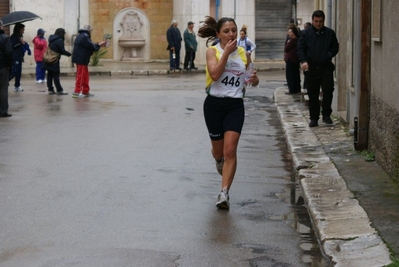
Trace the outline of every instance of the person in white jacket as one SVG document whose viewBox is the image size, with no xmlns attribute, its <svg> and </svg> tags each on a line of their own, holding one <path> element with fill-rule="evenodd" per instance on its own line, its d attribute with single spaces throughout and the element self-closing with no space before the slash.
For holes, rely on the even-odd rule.
<svg viewBox="0 0 399 267">
<path fill-rule="evenodd" d="M 247 26 L 245 25 L 243 25 L 240 31 L 240 36 L 237 40 L 237 46 L 240 46 L 244 48 L 247 53 L 247 54 L 251 55 L 251 54 L 256 48 L 256 46 L 254 42 L 250 40 L 247 36 Z"/>
</svg>

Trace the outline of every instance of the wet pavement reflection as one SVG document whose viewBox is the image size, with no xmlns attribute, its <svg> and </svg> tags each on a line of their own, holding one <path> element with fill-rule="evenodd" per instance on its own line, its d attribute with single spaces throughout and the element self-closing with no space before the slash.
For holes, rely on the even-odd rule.
<svg viewBox="0 0 399 267">
<path fill-rule="evenodd" d="M 331 262 L 322 253 L 318 240 L 312 227 L 312 223 L 306 206 L 301 191 L 299 184 L 295 182 L 292 182 L 283 193 L 276 194 L 276 196 L 291 204 L 294 212 L 281 216 L 277 216 L 271 219 L 289 222 L 292 227 L 299 233 L 301 240 L 299 247 L 303 250 L 302 261 L 312 267 L 327 267 L 331 265 Z"/>
</svg>

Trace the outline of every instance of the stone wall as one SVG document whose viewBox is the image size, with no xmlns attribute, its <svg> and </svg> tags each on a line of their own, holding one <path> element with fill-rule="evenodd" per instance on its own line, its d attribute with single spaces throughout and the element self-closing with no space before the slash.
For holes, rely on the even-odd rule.
<svg viewBox="0 0 399 267">
<path fill-rule="evenodd" d="M 373 96 L 371 96 L 370 103 L 370 110 L 372 111 L 370 115 L 369 138 L 369 143 L 370 145 L 369 150 L 374 151 L 377 162 L 390 176 L 393 180 L 399 183 L 399 112 L 385 103 L 384 101 Z"/>
<path fill-rule="evenodd" d="M 119 0 L 91 0 L 89 6 L 89 20 L 94 29 L 92 33 L 92 40 L 97 42 L 102 40 L 104 34 L 111 33 L 113 32 L 113 22 L 115 17 L 119 11 L 125 8 L 133 7 L 139 9 L 148 16 L 150 23 L 150 59 L 168 59 L 169 55 L 166 50 L 167 45 L 166 36 L 166 30 L 168 29 L 173 18 L 173 0 L 137 0 L 133 1 Z M 108 48 L 107 59 L 112 59 L 113 51 L 113 46 Z"/>
<path fill-rule="evenodd" d="M 370 84 L 370 114 L 369 137 L 369 149 L 375 153 L 376 160 L 389 174 L 395 182 L 399 182 L 399 97 L 398 93 L 399 77 L 397 73 L 398 65 L 398 60 L 392 60 L 398 58 L 399 54 L 398 45 L 399 41 L 399 37 L 396 33 L 395 23 L 392 23 L 399 8 L 399 1 L 381 1 L 381 11 L 379 15 L 372 11 L 372 18 L 380 23 L 379 41 L 372 40 L 370 45 L 371 49 Z"/>
</svg>

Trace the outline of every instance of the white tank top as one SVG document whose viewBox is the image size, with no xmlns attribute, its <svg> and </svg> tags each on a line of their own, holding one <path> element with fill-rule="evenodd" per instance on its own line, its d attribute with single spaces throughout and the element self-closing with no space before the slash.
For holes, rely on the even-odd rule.
<svg viewBox="0 0 399 267">
<path fill-rule="evenodd" d="M 223 73 L 217 81 L 213 81 L 209 74 L 207 67 L 206 70 L 206 75 L 207 79 L 206 90 L 207 94 L 217 97 L 243 98 L 245 90 L 244 81 L 244 76 L 246 68 L 247 59 L 245 51 L 242 47 L 237 47 L 237 50 L 230 54 L 224 71 Z M 218 62 L 223 55 L 224 50 L 220 48 L 220 43 L 215 46 L 211 46 L 210 49 L 216 49 L 216 57 Z"/>
</svg>

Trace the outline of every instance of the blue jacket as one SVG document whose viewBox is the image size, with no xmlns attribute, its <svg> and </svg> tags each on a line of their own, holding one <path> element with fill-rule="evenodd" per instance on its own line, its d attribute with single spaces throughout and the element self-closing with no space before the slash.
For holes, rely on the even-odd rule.
<svg viewBox="0 0 399 267">
<path fill-rule="evenodd" d="M 26 42 L 25 43 L 23 46 L 23 49 L 24 53 L 27 52 L 29 56 L 30 54 L 31 56 L 31 52 L 29 44 Z"/>
<path fill-rule="evenodd" d="M 168 44 L 167 50 L 170 50 L 173 46 L 178 52 L 181 48 L 181 43 L 182 39 L 181 34 L 178 28 L 173 26 L 171 26 L 169 27 L 166 33 Z"/>
<path fill-rule="evenodd" d="M 88 65 L 90 61 L 90 58 L 94 51 L 98 51 L 100 49 L 100 45 L 92 42 L 91 39 L 90 32 L 85 30 L 80 29 L 82 30 L 79 30 L 79 34 L 76 38 L 74 42 L 74 45 L 72 55 L 72 62 L 76 64 L 84 65 Z"/>
</svg>

